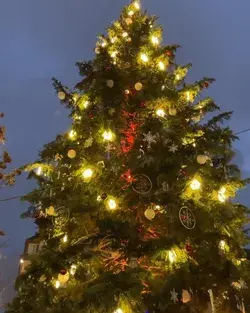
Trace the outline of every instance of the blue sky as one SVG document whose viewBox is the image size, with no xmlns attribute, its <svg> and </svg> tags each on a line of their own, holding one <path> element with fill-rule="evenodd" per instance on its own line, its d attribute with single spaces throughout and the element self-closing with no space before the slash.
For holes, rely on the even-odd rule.
<svg viewBox="0 0 250 313">
<path fill-rule="evenodd" d="M 103 0 L 42 0 L 2 0 L 0 14 L 0 89 L 1 109 L 6 115 L 4 122 L 7 128 L 7 147 L 14 160 L 13 165 L 17 166 L 34 161 L 38 152 L 45 143 L 55 138 L 56 134 L 66 130 L 69 125 L 66 111 L 61 107 L 53 89 L 50 78 L 54 76 L 72 87 L 78 80 L 77 70 L 74 66 L 76 61 L 92 58 L 97 33 L 103 33 L 105 28 L 120 15 L 120 10 L 127 1 Z M 142 0 L 142 5 L 148 12 L 159 16 L 159 22 L 164 28 L 164 43 L 169 44 L 177 43 L 182 46 L 177 55 L 177 62 L 184 64 L 192 62 L 193 66 L 189 74 L 189 80 L 197 80 L 205 76 L 216 78 L 216 83 L 207 91 L 224 110 L 234 110 L 235 113 L 230 123 L 233 130 L 237 131 L 250 127 L 249 118 L 250 114 L 249 97 L 250 45 L 249 37 L 250 21 L 249 17 L 250 5 L 249 0 L 209 0 Z M 17 201 L 0 202 L 1 227 L 7 232 L 8 246 L 4 252 L 8 260 L 0 260 L 0 286 L 8 286 L 7 291 L 4 295 L 6 301 L 11 293 L 11 286 L 17 273 L 19 256 L 22 252 L 25 238 L 34 233 L 34 227 L 31 222 L 20 220 L 20 213 L 28 206 Z M 250 132 L 242 135 L 235 145 L 237 152 L 237 163 L 241 166 L 244 176 L 250 175 Z M 31 190 L 32 183 L 19 179 L 15 187 L 11 189 L 0 188 L 0 199 L 23 194 Z M 240 193 L 240 200 L 245 204 L 249 204 L 248 189 Z"/>
</svg>

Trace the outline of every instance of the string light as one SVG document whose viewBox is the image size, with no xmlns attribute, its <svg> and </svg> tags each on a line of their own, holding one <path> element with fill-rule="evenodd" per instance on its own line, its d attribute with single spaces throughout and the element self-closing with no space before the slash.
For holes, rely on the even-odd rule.
<svg viewBox="0 0 250 313">
<path fill-rule="evenodd" d="M 89 105 L 89 101 L 85 101 L 83 107 L 84 105 L 85 110 Z"/>
<path fill-rule="evenodd" d="M 114 313 L 123 313 L 123 310 L 120 308 L 119 308 L 115 310 Z"/>
<path fill-rule="evenodd" d="M 124 38 L 128 36 L 128 33 L 127 32 L 123 32 L 122 35 Z"/>
<path fill-rule="evenodd" d="M 170 250 L 169 252 L 168 250 L 168 258 L 170 263 L 173 264 L 176 260 L 177 257 L 175 252 Z"/>
<path fill-rule="evenodd" d="M 140 5 L 139 1 L 135 1 L 134 3 L 134 7 L 138 10 L 140 9 Z"/>
<path fill-rule="evenodd" d="M 60 283 L 58 280 L 55 282 L 55 288 L 58 289 L 59 289 L 61 284 Z"/>
<path fill-rule="evenodd" d="M 107 201 L 107 205 L 110 210 L 115 210 L 117 208 L 117 204 L 115 200 L 114 199 L 110 199 Z"/>
<path fill-rule="evenodd" d="M 161 60 L 158 64 L 158 65 L 160 69 L 161 70 L 165 70 L 165 66 L 163 62 Z"/>
<path fill-rule="evenodd" d="M 111 53 L 111 57 L 114 58 L 115 58 L 118 52 L 119 51 L 114 51 Z"/>
<path fill-rule="evenodd" d="M 77 265 L 72 264 L 70 269 L 70 273 L 73 277 L 75 275 L 77 267 L 75 266 Z"/>
<path fill-rule="evenodd" d="M 97 196 L 97 200 L 99 203 L 102 199 L 100 195 Z"/>
<path fill-rule="evenodd" d="M 165 115 L 165 111 L 162 109 L 158 109 L 157 108 L 156 115 L 160 117 L 164 117 Z"/>
<path fill-rule="evenodd" d="M 111 43 L 114 43 L 115 42 L 117 38 L 116 37 L 112 37 L 111 39 Z"/>
<path fill-rule="evenodd" d="M 190 101 L 190 92 L 188 91 L 187 90 L 186 95 L 187 101 Z"/>
<path fill-rule="evenodd" d="M 153 36 L 151 37 L 151 41 L 154 45 L 158 45 L 159 43 L 159 38 L 155 36 Z"/>
<path fill-rule="evenodd" d="M 86 168 L 83 172 L 83 177 L 86 179 L 88 179 L 92 177 L 93 175 L 93 170 L 89 168 L 87 170 Z"/>
<path fill-rule="evenodd" d="M 194 190 L 199 190 L 201 186 L 201 182 L 196 179 L 193 179 L 190 184 L 191 189 Z"/>
<path fill-rule="evenodd" d="M 104 41 L 101 45 L 103 46 L 101 47 L 105 47 L 107 44 L 108 43 Z"/>
<path fill-rule="evenodd" d="M 223 187 L 218 191 L 218 200 L 221 202 L 225 202 L 226 200 L 226 194 L 225 196 L 226 189 L 227 188 Z"/>
<path fill-rule="evenodd" d="M 63 241 L 65 244 L 68 240 L 68 236 L 65 234 L 63 238 Z"/>
<path fill-rule="evenodd" d="M 76 135 L 77 133 L 73 130 L 72 129 L 69 133 L 69 138 L 73 139 Z"/>
<path fill-rule="evenodd" d="M 110 131 L 105 131 L 103 134 L 103 136 L 104 140 L 108 141 L 112 141 L 114 138 L 114 134 Z"/>
<path fill-rule="evenodd" d="M 39 177 L 42 173 L 42 168 L 43 167 L 39 166 L 36 172 L 36 173 Z"/>
<path fill-rule="evenodd" d="M 23 264 L 24 262 L 25 261 L 21 258 L 19 262 L 21 263 L 19 264 Z"/>
<path fill-rule="evenodd" d="M 223 240 L 221 240 L 219 244 L 219 246 L 221 250 L 225 250 L 226 244 L 227 243 Z"/>
<path fill-rule="evenodd" d="M 149 59 L 147 55 L 143 53 L 142 53 L 140 57 L 142 61 L 146 63 L 146 61 L 147 63 Z"/>
<path fill-rule="evenodd" d="M 131 9 L 128 13 L 129 16 L 133 16 L 134 15 L 134 11 L 132 10 Z"/>
<path fill-rule="evenodd" d="M 176 74 L 176 80 L 180 80 L 180 75 L 178 74 Z"/>
</svg>

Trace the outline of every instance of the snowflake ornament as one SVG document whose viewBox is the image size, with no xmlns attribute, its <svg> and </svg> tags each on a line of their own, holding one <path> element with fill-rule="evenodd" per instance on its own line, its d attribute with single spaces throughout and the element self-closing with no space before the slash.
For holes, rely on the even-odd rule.
<svg viewBox="0 0 250 313">
<path fill-rule="evenodd" d="M 175 303 L 178 302 L 178 293 L 174 290 L 176 289 L 174 289 L 170 291 L 171 296 L 171 300 Z"/>
<path fill-rule="evenodd" d="M 149 132 L 147 134 L 143 133 L 144 138 L 143 141 L 147 143 L 147 148 L 150 149 L 152 144 L 155 143 L 156 143 L 157 135 L 152 134 L 149 130 Z"/>
<path fill-rule="evenodd" d="M 169 147 L 169 151 L 173 153 L 174 153 L 178 150 L 178 146 L 174 144 L 173 144 Z"/>
</svg>

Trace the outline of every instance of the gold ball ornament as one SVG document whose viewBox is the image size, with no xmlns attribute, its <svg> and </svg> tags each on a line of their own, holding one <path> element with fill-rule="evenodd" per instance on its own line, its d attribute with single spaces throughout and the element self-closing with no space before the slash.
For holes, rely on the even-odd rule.
<svg viewBox="0 0 250 313">
<path fill-rule="evenodd" d="M 50 216 L 54 216 L 55 214 L 55 210 L 53 206 L 49 206 L 51 207 L 46 208 L 45 213 L 46 211 L 46 214 Z"/>
<path fill-rule="evenodd" d="M 134 86 L 137 91 L 140 91 L 141 90 L 143 86 L 142 83 L 138 82 L 137 82 Z"/>
<path fill-rule="evenodd" d="M 46 281 L 46 277 L 47 276 L 43 275 L 39 278 L 39 282 L 45 282 Z"/>
<path fill-rule="evenodd" d="M 64 100 L 66 97 L 66 96 L 65 92 L 61 91 L 58 92 L 58 97 L 60 100 Z"/>
<path fill-rule="evenodd" d="M 131 25 L 133 22 L 133 20 L 129 17 L 125 19 L 125 21 L 127 25 Z"/>
<path fill-rule="evenodd" d="M 63 284 L 67 283 L 70 277 L 70 275 L 68 271 L 66 274 L 63 274 L 59 273 L 58 276 L 58 280 L 60 283 L 60 284 L 64 285 Z"/>
<path fill-rule="evenodd" d="M 155 216 L 155 212 L 152 208 L 148 208 L 144 213 L 145 217 L 149 220 L 153 220 Z"/>
<path fill-rule="evenodd" d="M 112 88 L 114 85 L 114 81 L 112 80 L 107 80 L 106 83 L 109 88 Z"/>
<path fill-rule="evenodd" d="M 198 163 L 203 165 L 204 164 L 205 164 L 208 159 L 209 158 L 205 155 L 198 155 L 197 157 L 197 161 Z"/>
<path fill-rule="evenodd" d="M 174 108 L 169 108 L 169 113 L 171 116 L 175 116 L 177 114 L 177 110 Z"/>
<path fill-rule="evenodd" d="M 69 150 L 67 154 L 70 159 L 72 159 L 76 157 L 76 151 L 72 149 L 70 150 Z"/>
<path fill-rule="evenodd" d="M 98 54 L 100 53 L 100 48 L 98 47 L 95 48 L 95 53 Z"/>
</svg>

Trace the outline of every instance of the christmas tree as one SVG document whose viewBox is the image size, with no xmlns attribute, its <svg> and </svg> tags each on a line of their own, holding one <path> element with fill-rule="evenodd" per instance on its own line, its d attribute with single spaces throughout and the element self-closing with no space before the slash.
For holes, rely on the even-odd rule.
<svg viewBox="0 0 250 313">
<path fill-rule="evenodd" d="M 247 207 L 232 201 L 236 192 L 249 182 L 241 178 L 239 169 L 231 161 L 233 157 L 232 143 L 238 138 L 222 121 L 229 120 L 232 112 L 212 114 L 220 109 L 210 97 L 201 98 L 201 94 L 214 80 L 207 77 L 193 84 L 184 83 L 190 64 L 182 66 L 176 64 L 175 56 L 178 45 L 161 46 L 162 30 L 157 24 L 155 17 L 142 13 L 139 2 L 135 1 L 123 9 L 120 19 L 109 27 L 106 35 L 100 36 L 95 49 L 96 55 L 92 61 L 76 63 L 82 78 L 72 91 L 54 78 L 54 86 L 60 100 L 70 111 L 72 126 L 68 133 L 61 135 L 44 147 L 36 163 L 24 167 L 29 173 L 29 178 L 35 178 L 39 187 L 22 199 L 32 204 L 24 216 L 34 217 L 39 227 L 38 237 L 44 242 L 43 248 L 24 273 L 16 281 L 17 295 L 7 312 L 31 313 L 44 312 L 90 312 L 121 313 L 144 312 L 204 312 L 208 309 L 220 312 L 245 311 L 244 296 L 249 279 L 249 264 L 245 257 L 244 247 L 248 242 L 243 228 L 247 221 Z"/>
</svg>

